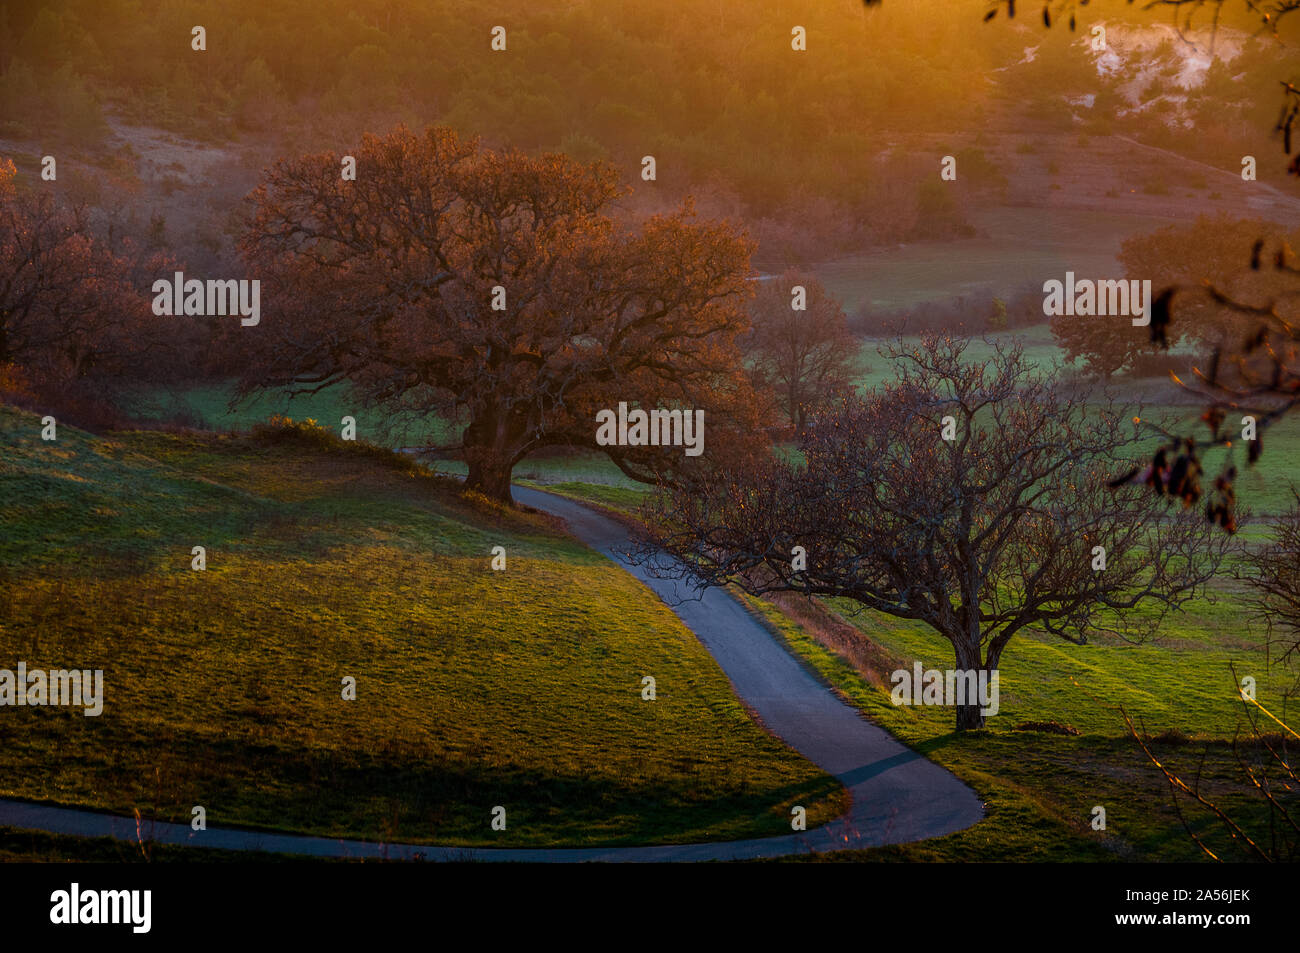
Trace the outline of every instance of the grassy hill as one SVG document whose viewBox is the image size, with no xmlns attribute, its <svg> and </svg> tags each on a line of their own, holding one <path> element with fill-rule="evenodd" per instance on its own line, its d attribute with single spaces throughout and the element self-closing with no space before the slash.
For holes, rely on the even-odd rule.
<svg viewBox="0 0 1300 953">
<path fill-rule="evenodd" d="M 106 705 L 98 719 L 64 708 L 8 708 L 0 719 L 0 794 L 187 822 L 192 805 L 205 806 L 209 823 L 389 840 L 507 846 L 677 842 L 787 833 L 790 806 L 803 803 L 816 824 L 841 811 L 843 792 L 836 782 L 754 725 L 712 659 L 672 613 L 631 577 L 561 533 L 546 516 L 498 508 L 384 450 L 342 442 L 310 425 L 262 427 L 247 435 L 135 431 L 104 439 L 61 426 L 57 443 L 42 442 L 37 416 L 0 407 L 0 668 L 104 668 Z M 507 831 L 488 829 L 495 805 L 507 807 Z M 657 702 L 639 697 L 643 675 L 657 678 Z M 491 571 L 491 549 L 506 547 L 507 570 Z M 191 548 L 206 546 L 207 570 L 191 569 Z M 343 677 L 356 678 L 356 701 L 341 700 Z"/>
</svg>

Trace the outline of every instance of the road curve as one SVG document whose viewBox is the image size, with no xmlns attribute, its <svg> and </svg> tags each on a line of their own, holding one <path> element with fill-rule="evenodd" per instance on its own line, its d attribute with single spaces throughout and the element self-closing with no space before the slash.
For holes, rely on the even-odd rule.
<svg viewBox="0 0 1300 953">
<path fill-rule="evenodd" d="M 823 826 L 804 832 L 735 841 L 641 847 L 575 848 L 468 848 L 394 844 L 213 827 L 197 833 L 184 824 L 145 822 L 142 834 L 156 842 L 224 849 L 312 855 L 324 857 L 535 862 L 656 862 L 749 859 L 918 841 L 958 831 L 981 821 L 984 812 L 975 792 L 953 775 L 900 743 L 822 685 L 776 641 L 770 632 L 725 591 L 714 589 L 699 593 L 674 580 L 657 578 L 643 566 L 629 564 L 624 555 L 630 536 L 625 526 L 579 503 L 551 494 L 516 486 L 516 501 L 565 519 L 573 536 L 620 564 L 662 598 L 710 651 L 730 680 L 738 696 L 786 743 L 843 783 L 853 799 L 848 813 Z M 0 825 L 80 836 L 105 836 L 134 841 L 138 836 L 135 818 L 0 799 Z"/>
</svg>

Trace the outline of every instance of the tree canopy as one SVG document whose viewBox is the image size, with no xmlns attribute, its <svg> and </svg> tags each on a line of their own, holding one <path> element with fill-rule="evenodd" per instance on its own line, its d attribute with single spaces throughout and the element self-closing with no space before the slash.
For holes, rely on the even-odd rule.
<svg viewBox="0 0 1300 953">
<path fill-rule="evenodd" d="M 560 445 L 596 447 L 596 413 L 621 403 L 706 410 L 711 449 L 760 440 L 766 423 L 741 362 L 735 338 L 746 330 L 750 242 L 726 223 L 695 221 L 690 206 L 624 230 L 610 214 L 622 190 L 612 166 L 488 147 L 441 126 L 418 135 L 402 127 L 383 137 L 367 135 L 356 152 L 356 180 L 343 178 L 341 156 L 330 152 L 277 162 L 255 193 L 242 247 L 251 267 L 264 278 L 269 305 L 264 338 L 250 351 L 244 389 L 265 386 L 318 389 L 346 379 L 371 403 L 460 421 L 470 486 L 507 500 L 512 467 L 540 447 Z M 682 466 L 681 449 L 600 446 L 620 467 L 638 479 L 663 479 Z"/>
</svg>

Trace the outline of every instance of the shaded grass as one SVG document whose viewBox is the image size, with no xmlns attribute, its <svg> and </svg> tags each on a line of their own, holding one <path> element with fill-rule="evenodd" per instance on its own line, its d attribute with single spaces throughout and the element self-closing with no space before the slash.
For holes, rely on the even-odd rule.
<svg viewBox="0 0 1300 953">
<path fill-rule="evenodd" d="M 394 413 L 365 405 L 346 383 L 331 386 L 316 393 L 293 396 L 284 391 L 266 391 L 235 401 L 233 383 L 214 383 L 187 388 L 178 392 L 159 391 L 140 399 L 130 410 L 142 419 L 177 420 L 198 428 L 225 432 L 246 431 L 276 415 L 313 419 L 335 432 L 340 431 L 342 418 L 349 415 L 356 420 L 357 439 L 392 446 L 422 445 L 448 442 L 453 438 L 452 427 L 437 418 Z"/>
<path fill-rule="evenodd" d="M 456 428 L 444 419 L 390 413 L 362 406 L 345 383 L 314 394 L 292 397 L 280 392 L 267 392 L 229 405 L 233 389 L 228 385 L 206 385 L 176 393 L 157 393 L 133 409 L 140 414 L 166 419 L 178 415 L 202 427 L 220 431 L 248 431 L 275 413 L 314 418 L 337 433 L 344 414 L 356 418 L 359 439 L 396 447 L 455 442 Z M 1246 467 L 1241 445 L 1235 451 L 1219 448 L 1204 452 L 1205 490 L 1230 456 L 1240 472 L 1235 484 L 1240 502 L 1258 517 L 1245 531 L 1251 540 L 1267 536 L 1267 518 L 1283 512 L 1294 502 L 1289 489 L 1300 466 L 1300 415 L 1291 415 L 1272 426 L 1264 436 L 1265 450 L 1257 466 Z M 602 454 L 577 449 L 552 451 L 529 456 L 516 467 L 514 478 L 543 484 L 578 483 L 635 489 L 639 487 Z M 1113 382 L 1115 391 L 1135 414 L 1140 406 L 1145 420 L 1167 420 L 1178 433 L 1199 436 L 1206 432 L 1199 420 L 1202 408 L 1190 399 L 1182 404 L 1138 400 L 1160 381 L 1120 377 Z M 1014 341 L 1023 346 L 1026 358 L 1042 369 L 1069 367 L 1047 324 L 972 339 L 965 352 L 968 359 L 984 361 L 993 355 L 992 340 Z M 884 340 L 861 339 L 854 383 L 861 388 L 876 388 L 895 379 L 895 366 L 878 353 Z M 428 464 L 439 473 L 464 476 L 467 467 L 456 459 L 439 459 Z M 624 504 L 625 500 L 612 497 L 601 502 Z M 913 344 L 920 339 L 912 335 L 903 340 Z M 1152 437 L 1152 449 L 1160 439 Z"/>
<path fill-rule="evenodd" d="M 566 481 L 554 483 L 542 483 L 538 481 L 519 481 L 527 485 L 533 485 L 543 488 L 549 492 L 587 503 L 595 504 L 628 516 L 635 516 L 651 491 L 651 487 L 645 486 L 626 487 L 601 484 L 592 484 L 576 481 Z"/>
</svg>

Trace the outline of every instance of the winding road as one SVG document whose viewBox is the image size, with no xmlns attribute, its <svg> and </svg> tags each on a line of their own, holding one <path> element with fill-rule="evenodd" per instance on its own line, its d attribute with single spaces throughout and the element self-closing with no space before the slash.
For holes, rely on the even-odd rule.
<svg viewBox="0 0 1300 953">
<path fill-rule="evenodd" d="M 664 600 L 710 651 L 730 680 L 737 695 L 786 743 L 843 783 L 852 797 L 850 811 L 834 821 L 809 831 L 739 841 L 639 847 L 579 848 L 466 848 L 382 843 L 212 827 L 196 833 L 187 824 L 145 823 L 143 834 L 159 843 L 333 857 L 534 862 L 653 862 L 751 859 L 918 841 L 962 830 L 982 820 L 984 810 L 974 791 L 945 769 L 919 755 L 870 722 L 809 673 L 753 616 L 725 591 L 714 589 L 699 593 L 672 579 L 658 578 L 644 566 L 629 564 L 623 555 L 631 540 L 625 526 L 579 503 L 541 491 L 515 487 L 516 501 L 564 519 L 574 537 L 620 564 Z M 138 837 L 135 819 L 0 798 L 0 825 L 80 836 L 106 836 L 133 841 Z"/>
</svg>

